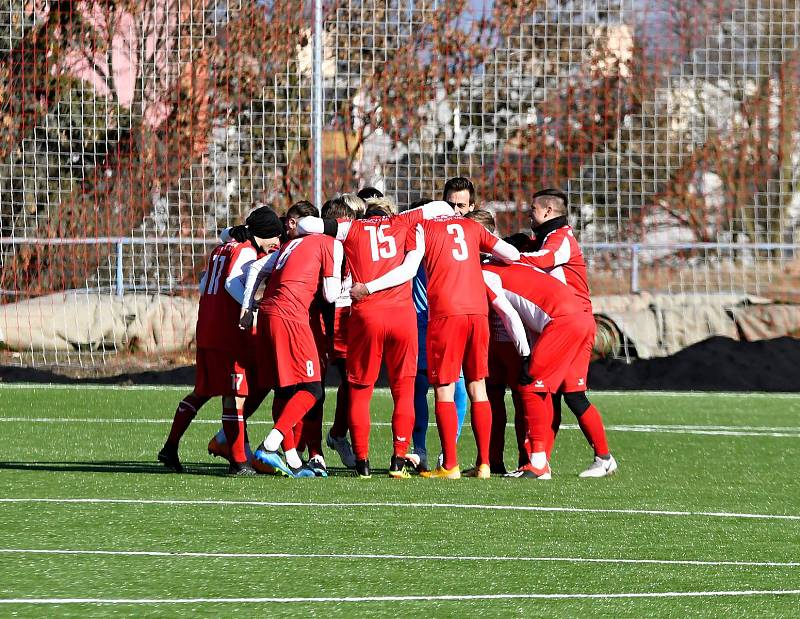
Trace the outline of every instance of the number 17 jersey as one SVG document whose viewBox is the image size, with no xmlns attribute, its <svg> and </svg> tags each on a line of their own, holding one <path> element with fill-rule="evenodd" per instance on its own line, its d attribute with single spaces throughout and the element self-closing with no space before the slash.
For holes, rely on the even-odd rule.
<svg viewBox="0 0 800 619">
<path fill-rule="evenodd" d="M 445 216 L 422 221 L 425 245 L 424 264 L 428 280 L 427 287 L 430 320 L 447 316 L 477 314 L 488 315 L 488 305 L 481 267 L 480 254 L 491 252 L 499 239 L 477 222 L 458 216 Z"/>
</svg>

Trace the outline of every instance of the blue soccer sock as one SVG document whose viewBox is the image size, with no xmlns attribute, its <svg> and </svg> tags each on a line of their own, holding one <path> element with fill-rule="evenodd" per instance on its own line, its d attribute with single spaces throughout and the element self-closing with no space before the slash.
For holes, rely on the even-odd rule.
<svg viewBox="0 0 800 619">
<path fill-rule="evenodd" d="M 412 436 L 414 449 L 419 449 L 426 450 L 426 439 L 429 420 L 429 411 L 427 398 L 429 386 L 427 375 L 424 371 L 417 373 L 414 386 L 414 398 L 415 420 L 413 432 Z"/>
<path fill-rule="evenodd" d="M 455 390 L 454 399 L 457 413 L 458 425 L 456 440 L 457 442 L 460 437 L 466 414 L 468 400 L 464 377 L 460 376 L 458 380 L 455 384 Z"/>
</svg>

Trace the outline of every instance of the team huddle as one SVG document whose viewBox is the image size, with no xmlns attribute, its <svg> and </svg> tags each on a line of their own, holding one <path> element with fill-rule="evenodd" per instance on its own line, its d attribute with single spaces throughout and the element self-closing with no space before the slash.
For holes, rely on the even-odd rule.
<svg viewBox="0 0 800 619">
<path fill-rule="evenodd" d="M 560 422 L 563 397 L 594 452 L 594 460 L 579 477 L 603 477 L 614 473 L 618 466 L 609 450 L 601 415 L 586 397 L 586 381 L 595 330 L 583 256 L 567 222 L 568 197 L 559 190 L 547 189 L 534 193 L 530 215 L 534 237 L 519 233 L 500 240 L 491 212 L 475 208 L 474 187 L 468 179 L 458 177 L 446 182 L 441 200 L 420 200 L 399 214 L 393 202 L 372 187 L 327 201 L 320 212 L 306 200 L 291 206 L 283 220 L 266 205 L 251 211 L 245 224 L 224 230 L 201 280 L 197 333 L 197 372 L 194 390 L 179 403 L 168 438 L 157 459 L 176 472 L 184 470 L 177 453 L 180 440 L 201 406 L 214 396 L 222 396 L 222 429 L 209 441 L 209 453 L 228 459 L 231 475 L 281 474 L 291 477 L 327 477 L 322 431 L 325 374 L 332 365 L 341 377 L 332 424 L 324 441 L 358 477 L 369 477 L 370 401 L 383 364 L 392 396 L 392 453 L 387 474 L 392 477 L 489 478 L 492 474 L 544 480 L 551 478 L 550 457 Z M 271 390 L 273 427 L 253 452 L 247 439 L 247 421 Z M 457 446 L 468 403 L 478 455 L 473 467 L 461 472 Z M 505 467 L 506 389 L 511 391 L 515 411 L 516 467 L 509 471 Z M 428 464 L 427 443 L 429 385 L 434 388 L 435 418 L 441 445 L 439 460 Z"/>
</svg>

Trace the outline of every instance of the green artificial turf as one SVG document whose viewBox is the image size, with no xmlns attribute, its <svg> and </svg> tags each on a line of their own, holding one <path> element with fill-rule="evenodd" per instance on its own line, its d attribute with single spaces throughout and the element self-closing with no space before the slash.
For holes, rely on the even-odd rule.
<svg viewBox="0 0 800 619">
<path fill-rule="evenodd" d="M 189 472 L 171 474 L 155 461 L 182 390 L 171 389 L 42 388 L 0 387 L 0 426 L 4 446 L 0 469 L 0 600 L 26 600 L 13 604 L 0 603 L 0 616 L 228 615 L 395 616 L 531 615 L 632 617 L 706 615 L 797 616 L 800 605 L 800 397 L 714 394 L 590 393 L 603 415 L 620 473 L 609 479 L 579 480 L 576 475 L 591 462 L 591 452 L 567 409 L 552 461 L 553 480 L 393 480 L 383 475 L 390 453 L 390 398 L 378 391 L 373 401 L 372 464 L 377 473 L 365 481 L 350 476 L 333 453 L 325 453 L 333 475 L 328 479 L 228 478 L 225 464 L 206 455 L 206 444 L 218 426 L 219 401 L 208 403 L 184 438 L 180 454 Z M 467 423 L 458 449 L 463 468 L 474 459 L 474 443 Z M 131 600 L 122 604 L 92 603 L 32 604 L 35 599 Z M 249 428 L 254 444 L 270 429 L 265 410 Z M 513 465 L 513 428 L 507 430 L 506 465 Z M 622 597 L 618 594 L 693 593 L 689 596 Z M 594 597 L 502 598 L 509 595 L 586 595 Z M 429 452 L 438 453 L 436 429 L 429 431 Z M 37 553 L 33 550 L 84 551 L 96 554 Z"/>
</svg>

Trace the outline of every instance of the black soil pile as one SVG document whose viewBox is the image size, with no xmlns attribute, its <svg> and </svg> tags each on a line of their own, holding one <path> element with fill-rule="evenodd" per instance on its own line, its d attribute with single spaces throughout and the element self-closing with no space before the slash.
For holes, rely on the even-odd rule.
<svg viewBox="0 0 800 619">
<path fill-rule="evenodd" d="M 629 364 L 619 361 L 594 362 L 590 367 L 589 384 L 593 390 L 666 390 L 800 392 L 800 339 L 785 337 L 754 342 L 744 342 L 722 337 L 714 337 L 689 347 L 669 357 L 635 361 Z M 191 385 L 194 381 L 194 366 L 184 366 L 162 371 L 151 370 L 100 377 L 81 377 L 67 376 L 51 370 L 8 366 L 0 366 L 0 382 L 52 383 L 65 384 L 168 385 Z M 335 385 L 337 372 L 329 372 L 328 384 Z M 385 374 L 379 380 L 379 385 L 386 385 Z"/>
<path fill-rule="evenodd" d="M 793 392 L 800 391 L 800 339 L 786 337 L 752 342 L 738 341 L 723 337 L 714 337 L 688 347 L 669 357 L 633 361 L 630 365 L 619 361 L 595 362 L 590 366 L 589 385 L 593 390 L 679 390 Z"/>
</svg>

